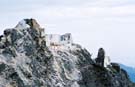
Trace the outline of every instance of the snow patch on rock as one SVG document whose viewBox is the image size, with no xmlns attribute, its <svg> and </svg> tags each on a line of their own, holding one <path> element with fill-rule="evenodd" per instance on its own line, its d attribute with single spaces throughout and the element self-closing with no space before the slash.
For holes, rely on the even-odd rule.
<svg viewBox="0 0 135 87">
<path fill-rule="evenodd" d="M 17 24 L 15 28 L 19 29 L 23 29 L 30 28 L 30 27 L 26 22 L 24 19 L 22 20 Z"/>
</svg>

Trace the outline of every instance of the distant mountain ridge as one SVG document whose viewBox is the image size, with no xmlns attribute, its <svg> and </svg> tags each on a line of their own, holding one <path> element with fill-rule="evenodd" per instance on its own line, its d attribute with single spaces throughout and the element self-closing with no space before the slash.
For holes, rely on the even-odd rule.
<svg viewBox="0 0 135 87">
<path fill-rule="evenodd" d="M 131 81 L 135 83 L 135 68 L 124 65 L 125 64 L 120 64 L 120 67 L 124 69 L 125 71 L 126 69 L 127 74 L 128 74 Z"/>
</svg>

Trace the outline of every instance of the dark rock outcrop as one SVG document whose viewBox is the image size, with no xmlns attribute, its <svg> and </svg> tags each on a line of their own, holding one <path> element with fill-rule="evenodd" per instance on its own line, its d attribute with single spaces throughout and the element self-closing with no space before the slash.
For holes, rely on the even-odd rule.
<svg viewBox="0 0 135 87">
<path fill-rule="evenodd" d="M 101 48 L 98 50 L 98 54 L 96 59 L 95 60 L 97 65 L 103 66 L 104 68 L 104 62 L 105 56 L 105 52 L 103 48 Z"/>
<path fill-rule="evenodd" d="M 82 80 L 79 81 L 80 87 L 134 87 L 133 84 L 129 79 L 129 77 L 128 77 L 126 72 L 124 71 L 126 70 L 120 69 L 120 71 L 117 71 L 117 68 L 110 67 L 109 70 L 103 67 L 96 65 L 90 65 L 86 67 L 81 70 L 82 76 Z"/>
</svg>

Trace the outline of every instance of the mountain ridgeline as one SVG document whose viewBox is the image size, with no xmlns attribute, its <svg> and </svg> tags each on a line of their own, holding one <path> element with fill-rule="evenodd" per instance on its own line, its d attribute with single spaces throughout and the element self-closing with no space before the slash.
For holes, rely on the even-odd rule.
<svg viewBox="0 0 135 87">
<path fill-rule="evenodd" d="M 79 45 L 74 43 L 71 39 L 71 34 L 59 35 L 48 35 L 44 32 L 44 28 L 41 28 L 40 26 L 35 19 L 25 19 L 21 21 L 13 28 L 5 29 L 3 35 L 0 36 L 0 87 L 135 87 L 135 85 L 130 81 L 126 71 L 120 68 L 120 66 L 116 63 L 111 63 L 108 57 L 106 57 L 105 52 L 103 48 L 100 48 L 96 59 L 91 59 L 91 54 L 84 48 Z"/>
<path fill-rule="evenodd" d="M 122 69 L 126 70 L 127 74 L 128 72 L 129 77 L 131 80 L 131 81 L 135 83 L 135 68 L 131 67 L 121 64 L 119 64 L 121 68 L 124 68 Z"/>
</svg>

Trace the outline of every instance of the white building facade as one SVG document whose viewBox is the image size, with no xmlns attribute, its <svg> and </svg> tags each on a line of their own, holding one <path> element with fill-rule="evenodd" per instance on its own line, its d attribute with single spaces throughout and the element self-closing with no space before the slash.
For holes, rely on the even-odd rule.
<svg viewBox="0 0 135 87">
<path fill-rule="evenodd" d="M 46 45 L 49 46 L 59 46 L 72 44 L 73 42 L 72 38 L 71 33 L 67 33 L 63 35 L 55 34 L 46 34 L 45 39 L 46 37 Z"/>
</svg>

